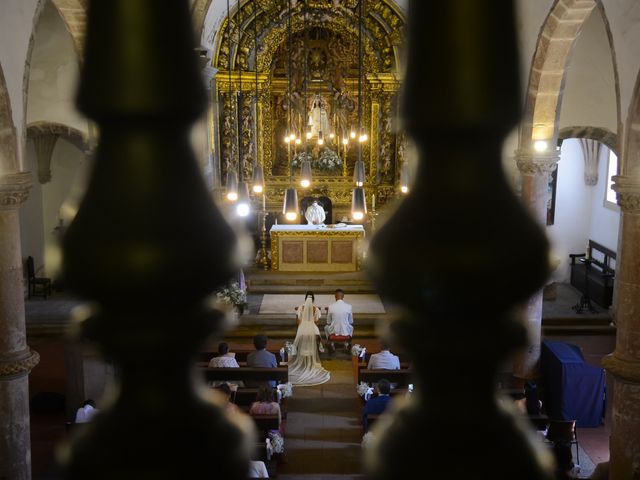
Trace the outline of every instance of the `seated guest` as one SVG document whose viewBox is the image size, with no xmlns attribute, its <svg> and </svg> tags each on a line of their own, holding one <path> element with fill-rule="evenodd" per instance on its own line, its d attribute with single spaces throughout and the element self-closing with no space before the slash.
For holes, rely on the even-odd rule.
<svg viewBox="0 0 640 480">
<path fill-rule="evenodd" d="M 87 399 L 83 404 L 77 411 L 75 419 L 75 423 L 86 423 L 90 421 L 95 414 L 99 411 L 96 407 L 95 402 L 91 399 Z"/>
<path fill-rule="evenodd" d="M 239 368 L 239 364 L 237 362 L 235 358 L 235 354 L 229 352 L 229 347 L 227 343 L 221 342 L 218 346 L 218 350 L 219 356 L 212 358 L 208 366 L 212 368 Z"/>
<path fill-rule="evenodd" d="M 380 352 L 375 354 L 371 355 L 367 368 L 370 369 L 375 369 L 400 370 L 400 364 L 399 357 L 395 355 L 390 352 L 388 344 L 383 343 Z"/>
<path fill-rule="evenodd" d="M 239 409 L 238 409 L 237 405 L 231 402 L 231 398 L 232 390 L 228 383 L 221 383 L 215 387 L 215 390 L 219 392 L 223 398 L 223 402 L 224 408 L 227 413 L 232 415 L 237 413 Z"/>
<path fill-rule="evenodd" d="M 256 402 L 252 403 L 249 410 L 249 415 L 278 415 L 278 423 L 280 426 L 281 418 L 281 412 L 280 405 L 275 401 L 274 390 L 275 389 L 265 386 L 260 387 L 256 398 Z"/>
<path fill-rule="evenodd" d="M 267 351 L 266 349 L 268 341 L 268 337 L 265 335 L 256 335 L 253 340 L 254 346 L 256 350 L 255 352 L 251 352 L 247 357 L 247 367 L 270 368 L 276 368 L 278 365 L 276 357 L 273 353 Z M 275 387 L 277 382 L 273 381 L 272 382 L 268 382 L 271 387 Z"/>
<path fill-rule="evenodd" d="M 269 474 L 265 464 L 263 461 L 254 461 L 250 461 L 249 470 L 247 478 L 269 478 Z"/>
<path fill-rule="evenodd" d="M 391 399 L 390 394 L 391 386 L 389 381 L 385 379 L 381 379 L 376 386 L 374 394 L 371 399 L 367 401 L 363 409 L 362 419 L 363 427 L 365 434 L 368 430 L 368 415 L 373 414 L 380 414 L 385 411 Z"/>
</svg>

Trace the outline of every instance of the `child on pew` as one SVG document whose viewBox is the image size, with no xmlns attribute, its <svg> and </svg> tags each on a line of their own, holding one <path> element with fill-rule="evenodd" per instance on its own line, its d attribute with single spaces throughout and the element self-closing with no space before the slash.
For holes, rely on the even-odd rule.
<svg viewBox="0 0 640 480">
<path fill-rule="evenodd" d="M 256 397 L 256 401 L 251 404 L 249 411 L 250 415 L 278 415 L 278 423 L 279 429 L 281 424 L 281 412 L 280 405 L 275 400 L 274 389 L 268 386 L 261 386 Z"/>
</svg>

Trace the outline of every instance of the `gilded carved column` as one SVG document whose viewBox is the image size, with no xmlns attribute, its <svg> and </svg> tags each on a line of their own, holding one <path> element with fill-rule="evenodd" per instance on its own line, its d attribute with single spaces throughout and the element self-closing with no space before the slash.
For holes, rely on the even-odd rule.
<svg viewBox="0 0 640 480">
<path fill-rule="evenodd" d="M 371 111 L 370 109 L 371 120 L 370 125 L 371 125 L 369 137 L 370 139 L 370 158 L 369 177 L 372 183 L 377 185 L 379 182 L 379 177 L 378 173 L 379 169 L 379 145 L 378 147 L 379 131 L 380 105 L 380 93 L 372 91 L 371 94 Z"/>
<path fill-rule="evenodd" d="M 29 413 L 28 376 L 30 371 L 39 361 L 39 355 L 28 348 L 26 340 L 23 276 L 19 219 L 19 207 L 26 199 L 32 184 L 31 174 L 24 172 L 0 175 L 0 267 L 0 346 L 0 416 L 0 479 L 26 480 L 31 478 L 30 428 Z"/>
<path fill-rule="evenodd" d="M 617 334 L 615 351 L 603 360 L 603 365 L 613 377 L 613 405 L 610 444 L 610 480 L 640 479 L 640 314 L 640 236 L 640 180 L 626 176 L 615 176 L 614 187 L 622 213 L 621 218 L 616 277 L 617 302 L 616 315 Z"/>
<path fill-rule="evenodd" d="M 546 216 L 548 196 L 548 186 L 552 172 L 556 169 L 559 158 L 559 151 L 555 150 L 551 152 L 541 154 L 537 153 L 533 154 L 522 149 L 515 152 L 517 166 L 522 176 L 522 186 L 521 199 L 535 219 L 542 225 L 546 225 Z M 535 377 L 540 356 L 541 343 L 543 295 L 541 290 L 533 295 L 527 302 L 524 309 L 523 316 L 527 327 L 529 338 L 527 350 L 518 355 L 514 363 L 514 375 L 523 378 L 530 378 Z"/>
</svg>

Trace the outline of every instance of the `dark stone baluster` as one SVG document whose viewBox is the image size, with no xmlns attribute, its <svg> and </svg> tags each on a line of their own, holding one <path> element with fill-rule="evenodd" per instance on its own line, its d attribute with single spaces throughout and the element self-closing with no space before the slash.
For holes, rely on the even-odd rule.
<svg viewBox="0 0 640 480">
<path fill-rule="evenodd" d="M 235 236 L 210 200 L 189 143 L 189 127 L 207 106 L 193 47 L 188 1 L 126 0 L 95 0 L 90 3 L 86 57 L 79 95 L 79 108 L 99 125 L 101 136 L 87 194 L 64 239 L 64 276 L 70 288 L 83 297 L 96 302 L 96 313 L 83 321 L 82 330 L 117 366 L 119 374 L 118 394 L 72 444 L 65 475 L 71 479 L 110 479 L 245 478 L 248 458 L 241 432 L 226 421 L 222 412 L 201 398 L 194 381 L 192 357 L 203 340 L 220 325 L 220 316 L 208 307 L 205 298 L 234 272 Z"/>
<path fill-rule="evenodd" d="M 415 186 L 395 214 L 373 238 L 370 271 L 381 292 L 406 307 L 406 314 L 391 327 L 393 336 L 413 358 L 418 393 L 389 422 L 370 452 L 369 465 L 375 479 L 408 478 L 417 474 L 432 479 L 548 479 L 549 457 L 496 401 L 495 375 L 511 352 L 526 345 L 526 330 L 512 310 L 538 289 L 549 272 L 547 239 L 508 187 L 501 166 L 501 145 L 507 132 L 516 126 L 520 111 L 518 67 L 512 2 L 501 0 L 450 0 L 439 2 L 412 0 L 409 11 L 410 44 L 404 99 L 404 117 L 408 131 L 419 148 L 420 158 Z"/>
</svg>

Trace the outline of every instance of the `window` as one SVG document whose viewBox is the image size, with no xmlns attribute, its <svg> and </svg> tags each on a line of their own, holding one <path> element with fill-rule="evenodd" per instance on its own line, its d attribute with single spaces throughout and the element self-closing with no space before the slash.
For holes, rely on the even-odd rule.
<svg viewBox="0 0 640 480">
<path fill-rule="evenodd" d="M 617 175 L 617 171 L 618 161 L 617 155 L 610 149 L 608 158 L 607 181 L 605 192 L 605 206 L 617 206 L 617 201 L 616 192 L 612 188 L 613 183 L 612 178 L 613 176 Z"/>
</svg>

